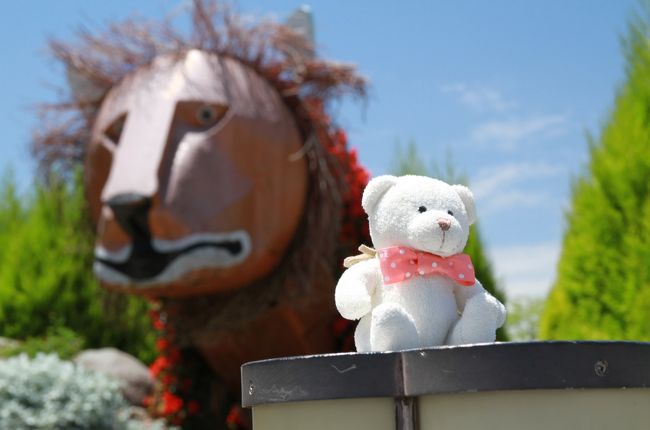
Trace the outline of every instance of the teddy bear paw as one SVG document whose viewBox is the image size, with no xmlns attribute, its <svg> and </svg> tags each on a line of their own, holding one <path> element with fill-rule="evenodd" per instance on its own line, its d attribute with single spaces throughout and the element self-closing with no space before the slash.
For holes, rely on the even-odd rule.
<svg viewBox="0 0 650 430">
<path fill-rule="evenodd" d="M 496 330 L 504 324 L 506 314 L 504 306 L 497 300 L 491 296 L 486 295 L 473 297 L 468 300 L 462 315 L 450 332 L 447 343 L 453 345 L 476 343 L 492 342 L 496 340 Z"/>
<path fill-rule="evenodd" d="M 372 351 L 394 351 L 415 348 L 419 347 L 419 336 L 413 318 L 399 305 L 392 303 L 388 303 L 377 306 L 372 312 L 370 327 L 370 342 Z"/>
<path fill-rule="evenodd" d="M 337 295 L 335 296 L 336 306 L 340 314 L 345 318 L 351 320 L 359 319 L 371 311 L 371 297 L 367 294 L 360 294 L 355 292 L 344 294 L 337 291 Z"/>
</svg>

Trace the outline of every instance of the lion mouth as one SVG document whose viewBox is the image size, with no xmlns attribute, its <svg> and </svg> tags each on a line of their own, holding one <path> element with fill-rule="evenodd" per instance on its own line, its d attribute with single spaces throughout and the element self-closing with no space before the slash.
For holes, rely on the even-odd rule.
<svg viewBox="0 0 650 430">
<path fill-rule="evenodd" d="M 97 277 L 101 280 L 109 283 L 121 285 L 135 285 L 143 287 L 176 281 L 186 274 L 195 270 L 213 268 L 227 268 L 241 263 L 251 253 L 250 236 L 245 230 L 222 233 L 203 233 L 195 234 L 176 240 L 153 239 L 144 241 L 138 239 L 131 245 L 126 246 L 117 251 L 109 251 L 100 245 L 96 247 L 94 270 Z"/>
</svg>

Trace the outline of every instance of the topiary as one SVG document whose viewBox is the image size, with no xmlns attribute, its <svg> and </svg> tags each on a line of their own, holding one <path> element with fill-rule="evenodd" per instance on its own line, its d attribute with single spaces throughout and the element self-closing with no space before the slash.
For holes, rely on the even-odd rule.
<svg viewBox="0 0 650 430">
<path fill-rule="evenodd" d="M 590 159 L 586 172 L 573 183 L 572 206 L 567 216 L 567 227 L 555 285 L 546 303 L 541 321 L 540 334 L 543 339 L 595 339 L 650 340 L 650 208 L 650 44 L 650 9 L 646 9 L 646 19 L 639 18 L 631 24 L 626 42 L 627 72 L 626 81 L 618 91 L 614 107 L 599 137 L 590 141 Z"/>
</svg>

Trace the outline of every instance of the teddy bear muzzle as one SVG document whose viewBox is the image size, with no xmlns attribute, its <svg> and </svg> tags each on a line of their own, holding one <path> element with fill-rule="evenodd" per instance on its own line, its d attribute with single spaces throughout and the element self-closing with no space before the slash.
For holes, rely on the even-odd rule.
<svg viewBox="0 0 650 430">
<path fill-rule="evenodd" d="M 449 230 L 451 226 L 451 221 L 448 219 L 444 218 L 440 218 L 436 220 L 438 225 L 443 231 L 447 231 Z"/>
</svg>

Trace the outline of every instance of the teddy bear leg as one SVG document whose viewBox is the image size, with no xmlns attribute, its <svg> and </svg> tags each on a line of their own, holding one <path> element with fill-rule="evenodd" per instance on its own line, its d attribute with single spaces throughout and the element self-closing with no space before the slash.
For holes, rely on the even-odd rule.
<svg viewBox="0 0 650 430">
<path fill-rule="evenodd" d="M 372 311 L 370 326 L 370 342 L 372 351 L 392 351 L 415 348 L 419 347 L 419 336 L 414 322 L 411 316 L 400 306 L 394 303 L 386 303 L 378 306 Z"/>
<path fill-rule="evenodd" d="M 450 345 L 458 345 L 462 344 L 492 342 L 496 340 L 496 329 L 500 327 L 504 323 L 506 314 L 505 308 L 497 299 L 487 294 L 470 297 L 465 305 L 462 317 L 456 323 L 449 334 L 446 343 Z"/>
<path fill-rule="evenodd" d="M 357 326 L 354 336 L 355 344 L 357 352 L 367 352 L 371 351 L 370 334 L 371 314 L 367 314 L 366 316 L 362 317 Z"/>
</svg>

